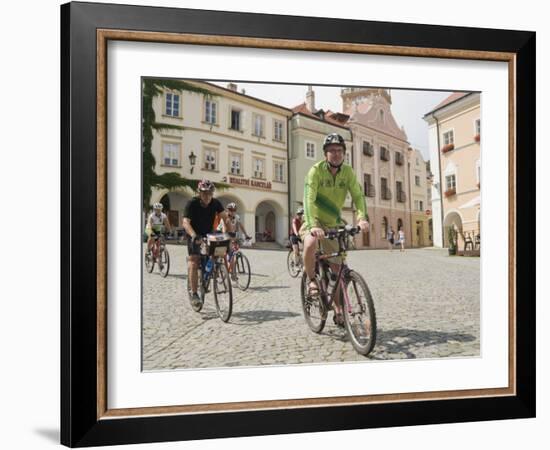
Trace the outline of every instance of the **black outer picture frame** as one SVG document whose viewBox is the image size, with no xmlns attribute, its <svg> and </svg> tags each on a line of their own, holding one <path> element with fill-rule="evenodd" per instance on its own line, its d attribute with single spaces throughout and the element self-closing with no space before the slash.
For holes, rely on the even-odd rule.
<svg viewBox="0 0 550 450">
<path fill-rule="evenodd" d="M 321 431 L 535 417 L 535 254 L 526 241 L 535 231 L 535 33 L 531 32 L 271 15 L 85 3 L 70 3 L 61 6 L 61 224 L 61 443 L 72 447 Z M 110 29 L 318 41 L 413 47 L 509 52 L 516 54 L 516 223 L 516 311 L 517 343 L 516 368 L 517 392 L 514 396 L 323 407 L 106 419 L 97 419 L 97 290 L 96 165 L 97 149 L 96 126 L 96 29 Z"/>
</svg>

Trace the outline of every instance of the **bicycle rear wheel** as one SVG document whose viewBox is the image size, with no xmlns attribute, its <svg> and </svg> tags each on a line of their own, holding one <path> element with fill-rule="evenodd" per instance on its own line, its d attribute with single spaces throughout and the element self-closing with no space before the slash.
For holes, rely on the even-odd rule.
<svg viewBox="0 0 550 450">
<path fill-rule="evenodd" d="M 154 266 L 154 258 L 152 253 L 151 250 L 147 250 L 144 257 L 145 266 L 148 273 L 152 273 Z"/>
<path fill-rule="evenodd" d="M 165 248 L 161 250 L 159 258 L 160 259 L 159 270 L 161 276 L 165 278 L 168 275 L 170 267 L 170 259 L 168 251 Z"/>
<path fill-rule="evenodd" d="M 313 296 L 308 295 L 308 282 L 307 275 L 304 271 L 302 278 L 301 287 L 301 292 L 302 308 L 306 322 L 311 330 L 316 333 L 320 333 L 324 328 L 326 322 L 327 312 L 320 293 Z M 316 278 L 319 285 L 319 280 L 317 276 Z"/>
<path fill-rule="evenodd" d="M 287 265 L 288 271 L 291 277 L 295 278 L 298 277 L 301 271 L 301 265 L 295 263 L 294 258 L 294 253 L 292 249 L 291 249 L 288 254 L 287 259 Z"/>
<path fill-rule="evenodd" d="M 376 315 L 372 296 L 368 287 L 365 281 L 361 275 L 354 271 L 350 271 L 347 275 L 345 281 L 345 293 L 343 297 L 344 302 L 343 309 L 345 325 L 347 333 L 354 348 L 359 354 L 366 356 L 372 351 L 376 341 Z"/>
<path fill-rule="evenodd" d="M 215 272 L 213 278 L 213 287 L 215 303 L 217 312 L 222 321 L 227 322 L 231 316 L 233 299 L 231 282 L 228 270 L 224 262 L 220 264 L 216 264 Z"/>
<path fill-rule="evenodd" d="M 249 286 L 251 278 L 251 274 L 250 265 L 248 258 L 242 252 L 238 252 L 236 256 L 235 268 L 233 269 L 236 271 L 237 279 L 237 285 L 241 290 L 245 291 Z"/>
</svg>

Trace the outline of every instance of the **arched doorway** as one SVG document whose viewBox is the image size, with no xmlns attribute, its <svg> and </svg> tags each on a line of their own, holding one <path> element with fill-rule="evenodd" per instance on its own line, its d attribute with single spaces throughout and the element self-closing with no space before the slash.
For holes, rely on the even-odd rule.
<svg viewBox="0 0 550 450">
<path fill-rule="evenodd" d="M 183 230 L 182 221 L 186 205 L 192 197 L 191 195 L 180 191 L 166 192 L 158 201 L 163 204 L 163 211 L 168 217 L 168 219 L 175 233 L 179 231 Z"/>
<path fill-rule="evenodd" d="M 381 239 L 385 240 L 386 238 L 387 240 L 388 228 L 388 222 L 387 217 L 384 216 L 382 219 L 381 226 Z"/>
<path fill-rule="evenodd" d="M 256 241 L 262 241 L 283 243 L 285 238 L 287 237 L 288 228 L 286 211 L 276 202 L 271 200 L 265 200 L 258 204 L 255 211 L 255 233 Z"/>
<path fill-rule="evenodd" d="M 397 221 L 397 231 L 401 230 L 401 228 L 404 232 L 405 230 L 403 228 L 403 222 L 401 218 L 398 218 Z"/>
<path fill-rule="evenodd" d="M 462 219 L 459 213 L 454 211 L 447 214 L 444 219 L 444 231 L 445 229 L 444 238 L 444 247 L 449 247 L 449 238 L 450 232 L 448 231 L 452 228 L 456 231 L 457 239 L 457 249 L 463 249 L 464 247 L 463 230 Z"/>
</svg>

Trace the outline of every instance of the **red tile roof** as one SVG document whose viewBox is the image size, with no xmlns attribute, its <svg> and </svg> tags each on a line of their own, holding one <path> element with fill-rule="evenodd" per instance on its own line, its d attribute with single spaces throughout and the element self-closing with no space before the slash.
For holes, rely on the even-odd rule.
<svg viewBox="0 0 550 450">
<path fill-rule="evenodd" d="M 292 108 L 291 109 L 294 114 L 302 114 L 330 124 L 336 125 L 340 127 L 347 128 L 347 123 L 349 116 L 342 113 L 336 113 L 329 110 L 324 115 L 324 119 L 313 113 L 309 110 L 305 102 Z"/>
<path fill-rule="evenodd" d="M 429 112 L 431 112 L 441 108 L 465 96 L 469 94 L 469 92 L 455 92 L 445 99 L 434 108 Z"/>
</svg>

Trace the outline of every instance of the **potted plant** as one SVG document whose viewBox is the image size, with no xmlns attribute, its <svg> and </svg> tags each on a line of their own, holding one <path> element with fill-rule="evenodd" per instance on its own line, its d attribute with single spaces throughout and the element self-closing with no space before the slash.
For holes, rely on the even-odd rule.
<svg viewBox="0 0 550 450">
<path fill-rule="evenodd" d="M 474 137 L 475 142 L 480 142 L 480 134 L 476 134 Z"/>
<path fill-rule="evenodd" d="M 452 143 L 450 144 L 444 145 L 441 150 L 443 152 L 441 153 L 446 153 L 450 151 L 454 150 L 454 143 Z"/>
<path fill-rule="evenodd" d="M 457 233 L 454 227 L 450 226 L 449 228 L 448 226 L 448 236 L 449 244 L 448 253 L 451 257 L 451 255 L 456 255 L 457 249 L 457 243 L 456 236 L 457 238 Z"/>
<path fill-rule="evenodd" d="M 451 196 L 456 195 L 456 189 L 454 188 L 448 188 L 444 193 L 444 194 L 446 198 Z"/>
</svg>

